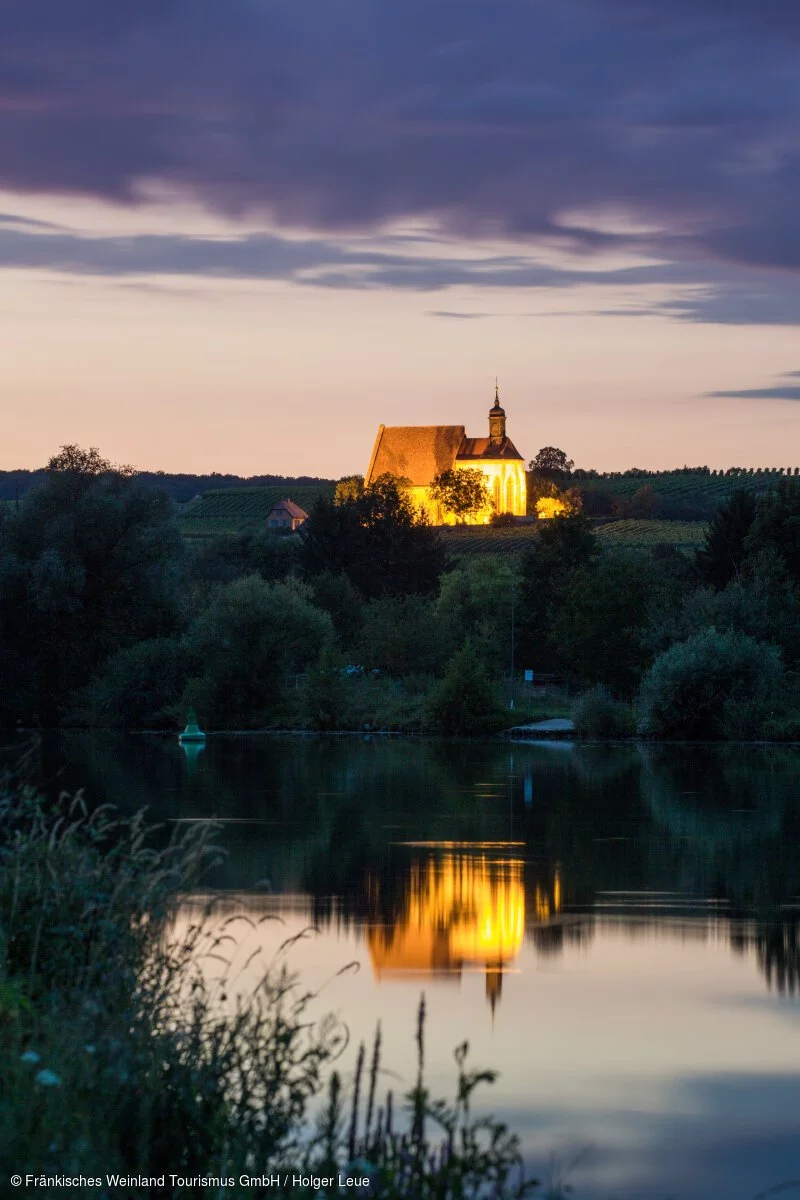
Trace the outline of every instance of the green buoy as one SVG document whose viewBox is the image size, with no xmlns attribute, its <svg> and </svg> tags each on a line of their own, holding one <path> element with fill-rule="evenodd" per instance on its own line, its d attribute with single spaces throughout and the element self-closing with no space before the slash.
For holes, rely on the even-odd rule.
<svg viewBox="0 0 800 1200">
<path fill-rule="evenodd" d="M 199 727 L 197 723 L 196 713 L 193 709 L 189 709 L 187 713 L 187 721 L 185 729 L 179 735 L 179 744 L 205 743 L 206 739 L 206 735 Z"/>
</svg>

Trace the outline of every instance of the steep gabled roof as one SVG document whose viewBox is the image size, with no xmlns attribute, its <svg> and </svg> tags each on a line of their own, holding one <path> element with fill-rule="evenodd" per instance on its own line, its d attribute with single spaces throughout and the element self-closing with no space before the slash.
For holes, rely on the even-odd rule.
<svg viewBox="0 0 800 1200">
<path fill-rule="evenodd" d="M 523 461 L 522 456 L 507 436 L 499 442 L 486 437 L 482 438 L 464 438 L 457 455 L 458 461 L 483 459 L 487 460 L 516 460 Z"/>
<path fill-rule="evenodd" d="M 453 468 L 455 460 L 464 439 L 465 426 L 420 426 L 388 427 L 380 425 L 365 481 L 367 485 L 385 473 L 406 478 L 415 486 L 428 486 L 439 472 Z"/>
<path fill-rule="evenodd" d="M 284 512 L 294 519 L 304 520 L 308 518 L 308 514 L 289 498 L 279 501 L 269 510 L 268 517 L 280 512 Z"/>
</svg>

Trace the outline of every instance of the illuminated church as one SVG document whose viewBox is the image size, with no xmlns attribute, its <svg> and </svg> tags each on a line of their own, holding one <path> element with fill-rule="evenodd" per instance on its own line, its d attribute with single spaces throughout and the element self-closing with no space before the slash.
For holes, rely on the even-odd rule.
<svg viewBox="0 0 800 1200">
<path fill-rule="evenodd" d="M 483 472 L 491 501 L 491 508 L 468 518 L 469 523 L 487 523 L 493 513 L 507 513 L 523 517 L 527 510 L 526 481 L 523 458 L 506 434 L 506 414 L 499 400 L 499 391 L 496 386 L 494 406 L 489 410 L 489 437 L 466 437 L 465 426 L 380 426 L 365 479 L 367 485 L 383 475 L 389 474 L 408 481 L 414 502 L 424 510 L 433 524 L 455 523 L 455 517 L 445 512 L 430 498 L 430 486 L 436 476 L 447 470 L 477 469 Z"/>
</svg>

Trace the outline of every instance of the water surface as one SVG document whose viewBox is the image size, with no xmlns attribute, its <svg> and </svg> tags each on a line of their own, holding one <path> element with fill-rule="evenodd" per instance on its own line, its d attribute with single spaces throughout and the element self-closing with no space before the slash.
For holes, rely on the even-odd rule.
<svg viewBox="0 0 800 1200">
<path fill-rule="evenodd" d="M 800 1176 L 800 809 L 797 750 L 766 747 L 599 747 L 562 744 L 442 743 L 377 738 L 217 737 L 189 757 L 171 740 L 75 734 L 43 748 L 41 771 L 50 788 L 84 786 L 93 802 L 108 799 L 131 811 L 146 803 L 159 821 L 220 819 L 227 857 L 207 883 L 231 910 L 261 921 L 254 930 L 241 922 L 240 977 L 244 986 L 286 937 L 314 925 L 317 932 L 293 946 L 289 959 L 311 987 L 323 987 L 321 1006 L 340 1011 L 358 1041 L 382 1022 L 385 1060 L 409 1085 L 413 1077 L 413 1030 L 419 993 L 428 1000 L 428 1071 L 433 1087 L 449 1092 L 454 1076 L 452 1048 L 466 1037 L 475 1063 L 501 1072 L 483 1102 L 519 1131 L 530 1163 L 553 1181 L 567 1175 L 579 1200 L 748 1200 L 767 1188 Z M 187 898 L 187 915 L 203 899 Z M 351 961 L 359 969 L 337 975 Z M 246 966 L 256 946 L 263 954 Z"/>
</svg>

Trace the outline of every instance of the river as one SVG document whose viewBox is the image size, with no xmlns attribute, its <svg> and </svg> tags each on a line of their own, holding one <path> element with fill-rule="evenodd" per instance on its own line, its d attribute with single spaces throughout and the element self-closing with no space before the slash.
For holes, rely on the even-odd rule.
<svg viewBox="0 0 800 1200">
<path fill-rule="evenodd" d="M 473 1063 L 501 1073 L 478 1099 L 519 1132 L 529 1164 L 546 1179 L 571 1183 L 577 1200 L 743 1200 L 800 1176 L 800 757 L 797 748 L 478 743 L 346 737 L 214 737 L 200 753 L 162 738 L 65 734 L 42 749 L 41 774 L 50 789 L 83 787 L 92 803 L 110 799 L 128 812 L 146 804 L 159 822 L 219 819 L 226 858 L 205 884 L 228 912 L 245 914 L 255 925 L 240 923 L 237 978 L 246 987 L 261 964 L 290 936 L 313 928 L 285 953 L 307 986 L 321 990 L 317 1005 L 340 1013 L 357 1043 L 382 1022 L 385 1064 L 399 1076 L 398 1091 L 413 1081 L 415 1008 L 424 991 L 428 1016 L 427 1063 L 432 1090 L 452 1095 L 455 1044 L 467 1038 Z M 184 900 L 187 915 L 205 899 L 200 894 Z"/>
</svg>

